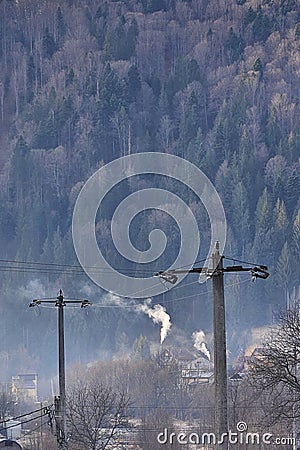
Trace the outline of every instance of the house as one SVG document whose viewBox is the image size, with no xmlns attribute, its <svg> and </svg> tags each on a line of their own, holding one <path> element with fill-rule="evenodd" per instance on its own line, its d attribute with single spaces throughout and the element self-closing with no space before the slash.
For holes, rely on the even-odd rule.
<svg viewBox="0 0 300 450">
<path fill-rule="evenodd" d="M 232 381 L 240 381 L 244 378 L 251 368 L 253 361 L 258 360 L 263 360 L 268 354 L 266 350 L 262 347 L 254 347 L 250 355 L 244 355 L 239 357 L 233 373 L 229 378 Z"/>
<path fill-rule="evenodd" d="M 160 361 L 163 362 L 163 365 L 169 365 L 172 361 L 176 363 L 181 371 L 181 378 L 190 386 L 198 384 L 211 383 L 214 381 L 213 365 L 201 352 L 187 349 L 179 348 L 168 348 L 163 351 L 160 356 Z"/>
<path fill-rule="evenodd" d="M 186 380 L 187 381 L 189 385 L 213 383 L 214 379 L 214 372 L 210 371 L 204 371 L 201 369 L 183 369 L 182 372 L 182 379 Z"/>
<path fill-rule="evenodd" d="M 12 393 L 15 397 L 16 401 L 21 400 L 36 402 L 38 401 L 37 396 L 37 390 L 38 378 L 37 374 L 21 374 L 12 377 Z"/>
</svg>

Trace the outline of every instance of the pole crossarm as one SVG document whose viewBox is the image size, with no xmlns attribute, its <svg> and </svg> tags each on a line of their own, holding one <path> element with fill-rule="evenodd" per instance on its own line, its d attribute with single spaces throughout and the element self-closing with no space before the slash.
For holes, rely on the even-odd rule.
<svg viewBox="0 0 300 450">
<path fill-rule="evenodd" d="M 44 303 L 49 304 L 53 304 L 54 302 L 54 306 L 65 306 L 69 304 L 81 304 L 81 308 L 84 308 L 88 306 L 91 306 L 92 304 L 90 301 L 85 299 L 81 300 L 74 299 L 69 300 L 67 299 L 63 299 L 62 301 L 58 298 L 52 299 L 34 299 L 29 305 L 29 307 L 33 307 L 38 306 Z"/>
<path fill-rule="evenodd" d="M 177 282 L 178 278 L 175 274 L 200 273 L 205 275 L 209 278 L 219 275 L 221 273 L 244 272 L 250 272 L 254 279 L 259 278 L 266 279 L 269 275 L 267 266 L 261 265 L 255 265 L 248 267 L 244 267 L 240 265 L 234 265 L 225 267 L 213 269 L 206 267 L 201 267 L 193 268 L 186 270 L 178 269 L 174 269 L 165 271 L 161 271 L 157 272 L 154 276 L 159 277 L 166 281 L 174 284 Z"/>
</svg>

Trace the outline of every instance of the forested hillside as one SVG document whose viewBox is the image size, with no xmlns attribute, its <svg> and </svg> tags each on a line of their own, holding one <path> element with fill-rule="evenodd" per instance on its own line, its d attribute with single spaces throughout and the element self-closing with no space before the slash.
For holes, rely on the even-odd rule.
<svg viewBox="0 0 300 450">
<path fill-rule="evenodd" d="M 213 182 L 221 197 L 228 222 L 227 257 L 268 265 L 271 275 L 267 282 L 230 285 L 245 278 L 232 276 L 227 282 L 229 340 L 234 355 L 243 346 L 246 327 L 270 322 L 273 310 L 284 304 L 287 292 L 300 284 L 300 203 L 299 199 L 300 157 L 300 6 L 298 0 L 132 0 L 124 1 L 84 0 L 1 0 L 0 5 L 0 227 L 1 259 L 62 264 L 77 264 L 71 237 L 72 212 L 78 194 L 85 181 L 102 165 L 120 156 L 138 152 L 160 151 L 184 157 L 198 166 Z M 102 293 L 91 285 L 85 276 L 73 278 L 67 274 L 5 272 L 1 269 L 1 316 L 7 325 L 0 328 L 0 353 L 8 371 L 40 367 L 43 352 L 52 352 L 56 333 L 54 311 L 45 311 L 38 317 L 26 309 L 31 296 L 54 295 L 59 287 L 72 296 L 92 295 L 99 301 Z M 156 335 L 148 319 L 122 311 L 98 310 L 85 316 L 79 311 L 68 310 L 68 336 L 75 343 L 69 358 L 99 357 L 100 352 L 117 351 L 120 347 L 129 349 L 140 334 Z M 208 288 L 196 284 L 164 295 L 163 301 L 176 326 L 189 334 L 198 329 L 211 330 L 211 294 L 203 295 Z M 97 234 L 105 253 L 117 264 L 109 234 L 112 206 L 108 202 L 97 216 Z M 142 248 L 154 221 L 174 233 L 177 227 L 153 213 L 144 218 L 143 229 L 136 223 L 136 244 Z M 208 222 L 191 193 L 190 202 L 203 226 Z M 115 202 L 135 186 L 127 185 L 113 197 Z M 169 257 L 175 259 L 176 244 L 169 252 Z M 189 301 L 178 301 L 190 295 Z"/>
</svg>

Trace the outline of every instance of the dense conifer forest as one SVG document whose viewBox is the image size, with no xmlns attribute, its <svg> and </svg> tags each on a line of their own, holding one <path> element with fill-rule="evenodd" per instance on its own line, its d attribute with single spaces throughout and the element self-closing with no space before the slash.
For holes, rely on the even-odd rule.
<svg viewBox="0 0 300 450">
<path fill-rule="evenodd" d="M 228 224 L 226 255 L 235 259 L 268 265 L 271 276 L 266 282 L 252 284 L 242 275 L 231 275 L 226 278 L 226 292 L 229 348 L 233 359 L 246 346 L 250 327 L 271 323 L 278 308 L 285 305 L 287 294 L 298 288 L 300 271 L 300 203 L 299 199 L 300 157 L 300 8 L 298 0 L 132 0 L 124 1 L 84 0 L 1 0 L 0 7 L 0 237 L 2 260 L 77 265 L 71 234 L 72 211 L 78 194 L 85 181 L 101 166 L 118 157 L 138 152 L 164 152 L 184 157 L 199 167 L 215 185 L 223 202 Z M 0 359 L 6 376 L 17 370 L 39 370 L 42 374 L 55 367 L 56 317 L 53 311 L 41 308 L 38 316 L 26 307 L 35 296 L 55 296 L 60 287 L 70 296 L 100 301 L 105 293 L 92 284 L 86 276 L 71 276 L 63 271 L 50 273 L 6 270 L 1 262 L 1 296 Z M 95 309 L 86 313 L 71 309 L 67 311 L 67 338 L 74 343 L 68 351 L 69 361 L 87 361 L 122 351 L 138 352 L 140 335 L 158 342 L 158 329 L 148 318 L 122 309 Z M 186 287 L 168 292 L 154 300 L 165 306 L 172 319 L 174 336 L 183 340 L 199 328 L 211 333 L 211 285 L 190 284 L 196 279 L 187 278 Z M 97 219 L 97 236 L 104 253 L 115 266 L 118 262 L 109 233 L 113 206 L 138 186 L 139 179 L 122 185 L 100 209 Z M 176 223 L 151 211 L 139 221 L 133 222 L 133 234 L 137 248 L 143 249 L 154 223 L 170 235 L 177 234 Z M 199 201 L 181 186 L 159 178 L 158 184 L 175 192 L 190 204 L 203 230 L 208 228 L 207 218 Z M 168 248 L 166 260 L 173 260 L 178 247 L 176 243 Z M 202 240 L 205 252 L 209 231 L 203 231 Z"/>
</svg>

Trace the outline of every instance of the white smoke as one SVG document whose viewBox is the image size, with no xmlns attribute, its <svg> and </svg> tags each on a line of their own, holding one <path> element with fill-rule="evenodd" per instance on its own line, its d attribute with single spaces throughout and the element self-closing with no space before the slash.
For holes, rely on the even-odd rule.
<svg viewBox="0 0 300 450">
<path fill-rule="evenodd" d="M 194 342 L 194 346 L 197 350 L 201 352 L 210 360 L 211 358 L 209 350 L 207 349 L 206 342 L 205 333 L 201 330 L 197 332 L 194 332 L 192 335 Z"/>
<path fill-rule="evenodd" d="M 118 307 L 123 307 L 123 308 L 131 306 L 131 303 L 123 299 L 123 298 L 111 293 L 109 293 L 102 297 L 102 304 L 105 305 L 110 305 L 112 304 Z"/>
<path fill-rule="evenodd" d="M 44 298 L 46 295 L 46 289 L 44 285 L 40 280 L 36 279 L 29 281 L 26 285 L 21 288 L 19 288 L 19 294 L 21 298 L 25 299 L 30 302 L 34 299 L 40 298 Z"/>
<path fill-rule="evenodd" d="M 137 310 L 142 312 L 148 315 L 148 317 L 152 319 L 154 323 L 160 323 L 161 325 L 160 336 L 160 343 L 162 344 L 164 341 L 166 337 L 171 326 L 171 323 L 169 314 L 167 314 L 165 309 L 162 305 L 158 304 L 154 305 L 154 307 L 150 307 L 151 300 L 149 299 L 144 302 L 144 304 L 140 305 L 137 306 Z"/>
<path fill-rule="evenodd" d="M 150 298 L 145 300 L 143 304 L 136 304 L 110 293 L 104 296 L 103 300 L 103 304 L 113 304 L 117 307 L 126 308 L 131 308 L 137 313 L 141 312 L 145 314 L 150 318 L 157 324 L 161 324 L 160 337 L 160 343 L 163 343 L 169 331 L 171 326 L 171 322 L 170 317 L 165 308 L 161 305 L 157 304 L 152 307 Z"/>
</svg>

